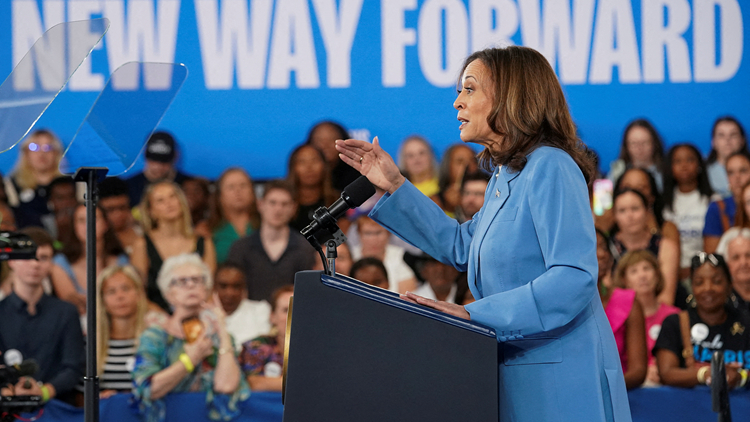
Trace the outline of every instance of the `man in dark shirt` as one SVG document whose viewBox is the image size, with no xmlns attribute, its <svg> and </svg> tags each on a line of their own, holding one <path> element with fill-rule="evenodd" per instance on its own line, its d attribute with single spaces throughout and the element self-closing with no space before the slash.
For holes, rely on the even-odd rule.
<svg viewBox="0 0 750 422">
<path fill-rule="evenodd" d="M 12 349 L 18 350 L 25 359 L 34 359 L 39 365 L 39 371 L 32 377 L 23 377 L 11 391 L 16 395 L 33 395 L 42 396 L 45 401 L 54 397 L 71 403 L 74 388 L 82 377 L 85 363 L 84 342 L 77 310 L 74 305 L 45 294 L 41 282 L 49 275 L 53 256 L 52 239 L 43 229 L 31 227 L 21 231 L 31 237 L 38 246 L 35 260 L 11 260 L 7 263 L 13 271 L 13 289 L 12 294 L 0 302 L 0 351 L 5 352 Z"/>
<path fill-rule="evenodd" d="M 126 180 L 129 189 L 130 199 L 130 203 L 134 206 L 139 204 L 145 189 L 150 184 L 161 181 L 166 180 L 181 184 L 187 177 L 185 174 L 181 173 L 176 169 L 175 164 L 177 157 L 177 148 L 175 140 L 173 136 L 167 132 L 159 131 L 152 134 L 147 143 L 145 153 L 145 165 L 142 173 L 140 173 Z"/>
<path fill-rule="evenodd" d="M 258 201 L 258 210 L 261 217 L 260 229 L 250 235 L 240 239 L 231 246 L 227 262 L 230 262 L 242 268 L 247 276 L 248 298 L 252 300 L 270 300 L 271 293 L 278 287 L 293 283 L 296 272 L 313 268 L 315 250 L 308 244 L 304 237 L 290 228 L 289 224 L 294 216 L 297 207 L 291 187 L 284 181 L 273 181 L 266 184 L 262 199 Z"/>
</svg>

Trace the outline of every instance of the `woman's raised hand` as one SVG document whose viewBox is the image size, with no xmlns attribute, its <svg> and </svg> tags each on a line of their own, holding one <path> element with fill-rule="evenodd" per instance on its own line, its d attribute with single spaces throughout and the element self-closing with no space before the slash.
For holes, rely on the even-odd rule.
<svg viewBox="0 0 750 422">
<path fill-rule="evenodd" d="M 405 178 L 400 172 L 397 166 L 389 154 L 381 148 L 377 137 L 375 137 L 372 144 L 365 141 L 350 139 L 336 141 L 336 148 L 339 152 L 340 159 L 358 171 L 377 187 L 390 193 L 392 193 L 404 183 Z"/>
</svg>

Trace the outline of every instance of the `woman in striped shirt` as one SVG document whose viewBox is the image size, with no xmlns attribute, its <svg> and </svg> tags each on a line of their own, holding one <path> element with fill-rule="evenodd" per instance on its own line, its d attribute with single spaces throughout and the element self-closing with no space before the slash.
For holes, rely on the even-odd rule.
<svg viewBox="0 0 750 422">
<path fill-rule="evenodd" d="M 123 266 L 115 265 L 105 268 L 98 279 L 99 289 L 97 297 L 98 323 L 97 339 L 98 373 L 100 379 L 101 397 L 106 398 L 120 392 L 130 392 L 133 386 L 131 372 L 134 366 L 137 341 L 146 326 L 144 321 L 148 308 L 143 283 L 136 270 L 131 265 Z"/>
</svg>

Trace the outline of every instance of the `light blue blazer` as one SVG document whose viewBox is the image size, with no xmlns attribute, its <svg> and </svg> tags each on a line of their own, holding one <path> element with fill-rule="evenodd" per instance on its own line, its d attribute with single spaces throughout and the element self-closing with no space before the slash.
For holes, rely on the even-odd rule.
<svg viewBox="0 0 750 422">
<path fill-rule="evenodd" d="M 391 195 L 385 194 L 369 215 L 392 232 L 441 261 L 468 273 L 469 286 L 477 302 L 465 306 L 472 320 L 495 328 L 499 343 L 500 421 L 631 421 L 624 379 L 614 338 L 597 290 L 596 238 L 585 179 L 573 159 L 561 149 L 541 146 L 530 154 L 525 169 L 511 174 L 505 167 L 495 171 L 488 186 L 483 207 L 472 220 L 460 225 L 420 192 L 408 181 Z"/>
</svg>

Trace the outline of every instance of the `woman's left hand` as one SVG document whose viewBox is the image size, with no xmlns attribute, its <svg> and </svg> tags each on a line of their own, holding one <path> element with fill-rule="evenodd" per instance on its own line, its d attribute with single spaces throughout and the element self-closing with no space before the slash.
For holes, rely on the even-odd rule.
<svg viewBox="0 0 750 422">
<path fill-rule="evenodd" d="M 406 294 L 399 297 L 409 302 L 429 307 L 437 310 L 463 319 L 470 320 L 470 314 L 466 311 L 464 306 L 453 303 L 443 301 L 439 301 L 422 297 L 411 292 L 406 292 Z"/>
<path fill-rule="evenodd" d="M 214 292 L 212 296 L 212 302 L 208 303 L 208 302 L 204 304 L 204 307 L 212 312 L 217 318 L 217 319 L 223 323 L 225 321 L 226 315 L 220 300 L 217 293 Z"/>
</svg>

